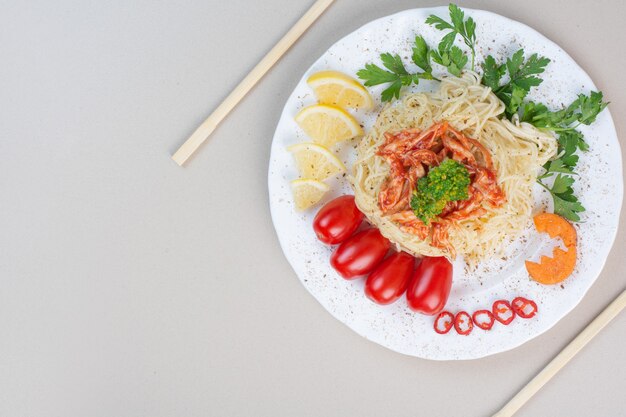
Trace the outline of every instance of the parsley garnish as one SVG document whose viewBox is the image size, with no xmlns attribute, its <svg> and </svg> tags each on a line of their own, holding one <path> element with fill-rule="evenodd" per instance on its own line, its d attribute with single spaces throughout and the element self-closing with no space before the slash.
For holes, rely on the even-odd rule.
<svg viewBox="0 0 626 417">
<path fill-rule="evenodd" d="M 574 177 L 558 174 L 555 178 L 551 188 L 538 179 L 538 183 L 548 191 L 552 195 L 554 204 L 554 213 L 562 216 L 572 221 L 580 222 L 580 216 L 577 214 L 586 210 L 580 203 L 574 193 L 572 186 L 574 182 Z"/>
<path fill-rule="evenodd" d="M 437 50 L 431 50 L 431 57 L 434 62 L 443 66 L 446 67 L 449 73 L 457 77 L 461 75 L 461 72 L 467 63 L 468 59 L 459 47 L 453 45 L 455 33 L 451 32 L 443 38 L 439 44 Z"/>
<path fill-rule="evenodd" d="M 358 71 L 357 76 L 364 81 L 365 86 L 373 86 L 381 84 L 391 83 L 382 93 L 381 98 L 383 102 L 390 101 L 395 98 L 399 99 L 402 86 L 408 86 L 412 84 L 418 84 L 420 79 L 439 80 L 432 75 L 432 68 L 430 62 L 430 51 L 427 44 L 421 36 L 416 36 L 413 48 L 412 60 L 424 72 L 409 73 L 406 69 L 402 61 L 401 57 L 397 54 L 384 53 L 380 55 L 381 59 L 386 70 L 374 64 L 366 64 L 364 69 Z"/>
<path fill-rule="evenodd" d="M 494 93 L 506 106 L 506 115 L 510 118 L 513 114 L 517 113 L 524 99 L 532 87 L 535 87 L 541 84 L 542 80 L 534 75 L 543 73 L 550 60 L 544 57 L 541 57 L 536 54 L 531 55 L 528 60 L 524 61 L 524 50 L 520 49 L 510 58 L 503 64 L 498 65 L 492 56 L 487 56 L 483 65 L 484 72 L 482 82 L 485 85 L 491 88 Z M 509 78 L 507 83 L 501 84 L 502 78 L 508 73 Z"/>
<path fill-rule="evenodd" d="M 609 104 L 603 101 L 603 96 L 601 92 L 591 92 L 589 96 L 581 94 L 567 107 L 553 113 L 544 104 L 531 102 L 525 103 L 520 117 L 521 121 L 530 123 L 539 128 L 551 130 L 558 134 L 558 152 L 555 158 L 544 165 L 545 173 L 538 177 L 537 182 L 551 193 L 554 201 L 554 212 L 573 221 L 580 221 L 579 213 L 585 210 L 575 195 L 572 187 L 575 182 L 576 168 L 579 158 L 575 153 L 579 150 L 584 151 L 589 150 L 583 134 L 575 129 L 582 124 L 588 125 L 594 122 L 598 114 Z M 542 180 L 554 177 L 554 181 L 551 188 L 545 184 Z"/>
<path fill-rule="evenodd" d="M 466 45 L 470 48 L 472 57 L 471 68 L 474 71 L 475 51 L 475 44 L 476 38 L 475 31 L 476 25 L 473 19 L 469 16 L 467 20 L 464 20 L 464 12 L 457 6 L 451 3 L 449 6 L 449 11 L 451 22 L 448 22 L 435 15 L 431 15 L 426 19 L 426 23 L 433 26 L 439 30 L 451 30 L 442 40 L 442 44 L 447 37 L 446 44 L 452 45 L 455 39 L 457 34 L 460 35 Z M 458 70 L 458 74 L 451 73 L 458 76 L 461 70 L 467 62 L 467 57 L 462 66 L 455 68 L 454 71 Z M 454 47 L 458 49 L 453 52 L 455 56 L 462 52 L 459 47 Z M 443 65 L 450 69 L 448 65 L 438 62 Z M 439 46 L 441 54 L 441 43 Z M 454 60 L 451 55 L 450 60 Z M 446 62 L 442 58 L 441 61 Z"/>
</svg>

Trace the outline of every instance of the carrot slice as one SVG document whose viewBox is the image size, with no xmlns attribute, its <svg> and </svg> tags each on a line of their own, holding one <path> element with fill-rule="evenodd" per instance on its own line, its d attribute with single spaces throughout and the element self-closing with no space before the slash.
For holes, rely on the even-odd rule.
<svg viewBox="0 0 626 417">
<path fill-rule="evenodd" d="M 561 216 L 551 213 L 540 213 L 533 218 L 537 231 L 547 233 L 548 233 L 551 238 L 560 237 L 567 248 L 574 246 L 575 247 L 577 243 L 577 236 L 576 229 L 566 220 Z"/>
<path fill-rule="evenodd" d="M 556 284 L 566 279 L 574 270 L 576 262 L 577 252 L 577 237 L 575 228 L 566 220 L 560 216 L 550 213 L 543 213 L 534 217 L 534 221 L 537 231 L 546 233 L 553 238 L 557 237 L 561 239 L 568 250 L 564 251 L 558 247 L 553 250 L 553 258 L 542 256 L 539 263 L 527 261 L 525 263 L 531 278 L 540 283 L 549 285 Z"/>
</svg>

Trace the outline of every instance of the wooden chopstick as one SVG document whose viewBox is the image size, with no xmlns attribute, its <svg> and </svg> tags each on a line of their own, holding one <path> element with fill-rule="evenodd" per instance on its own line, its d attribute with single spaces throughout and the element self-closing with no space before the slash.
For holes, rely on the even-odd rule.
<svg viewBox="0 0 626 417">
<path fill-rule="evenodd" d="M 615 317 L 617 316 L 626 305 L 626 290 L 625 290 L 610 304 L 573 340 L 536 376 L 497 413 L 492 417 L 511 417 L 564 366 Z"/>
<path fill-rule="evenodd" d="M 174 154 L 171 158 L 181 167 L 187 160 L 211 134 L 217 126 L 241 100 L 267 72 L 326 9 L 334 0 L 317 0 L 311 7 L 250 72 L 227 97 L 195 131 Z"/>
</svg>

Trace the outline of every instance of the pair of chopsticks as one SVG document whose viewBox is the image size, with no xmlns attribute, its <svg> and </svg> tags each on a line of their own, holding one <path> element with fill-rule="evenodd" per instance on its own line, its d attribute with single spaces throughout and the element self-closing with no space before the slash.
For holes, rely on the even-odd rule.
<svg viewBox="0 0 626 417">
<path fill-rule="evenodd" d="M 328 7 L 335 0 L 317 0 L 313 5 L 238 85 L 211 115 L 207 118 L 175 153 L 172 158 L 181 167 L 210 135 L 216 127 L 293 44 Z M 534 378 L 497 413 L 493 417 L 511 417 L 564 366 L 626 306 L 626 289 L 602 312 Z"/>
<path fill-rule="evenodd" d="M 181 167 L 188 159 L 205 141 L 211 134 L 217 126 L 267 72 L 326 9 L 335 0 L 317 0 L 311 7 L 267 54 L 262 59 L 213 112 L 194 132 L 174 154 L 171 158 Z"/>
</svg>

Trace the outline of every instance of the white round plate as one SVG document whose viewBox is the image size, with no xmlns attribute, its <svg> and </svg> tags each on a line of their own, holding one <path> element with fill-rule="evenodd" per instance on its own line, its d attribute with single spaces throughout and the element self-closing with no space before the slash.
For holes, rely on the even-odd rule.
<svg viewBox="0 0 626 417">
<path fill-rule="evenodd" d="M 308 69 L 287 101 L 273 138 L 269 170 L 269 189 L 272 218 L 284 253 L 305 287 L 333 316 L 364 337 L 400 353 L 435 360 L 454 360 L 479 358 L 514 348 L 548 330 L 577 305 L 601 272 L 617 231 L 623 191 L 620 147 L 610 114 L 606 109 L 592 126 L 581 128 L 591 149 L 581 155 L 575 191 L 587 210 L 576 225 L 579 235 L 579 256 L 575 272 L 560 285 L 548 286 L 538 284 L 529 278 L 523 264 L 525 258 L 537 259 L 540 253 L 551 253 L 551 245 L 529 227 L 517 243 L 515 255 L 505 260 L 495 259 L 474 271 L 468 271 L 460 260 L 455 263 L 453 287 L 446 309 L 454 313 L 461 310 L 469 312 L 490 307 L 495 300 L 524 296 L 538 303 L 539 312 L 533 319 L 516 319 L 508 327 L 496 323 L 490 332 L 476 328 L 469 336 L 460 336 L 453 331 L 443 336 L 433 331 L 433 318 L 410 312 L 403 297 L 391 306 L 378 306 L 364 296 L 362 279 L 346 282 L 330 267 L 329 260 L 333 248 L 318 242 L 312 229 L 312 220 L 320 205 L 336 196 L 353 193 L 345 177 L 329 180 L 331 190 L 317 207 L 302 213 L 295 211 L 289 182 L 299 176 L 292 157 L 286 150 L 287 145 L 309 140 L 294 121 L 295 114 L 303 107 L 315 103 L 315 98 L 305 81 L 309 75 L 320 70 L 338 70 L 356 77 L 356 72 L 368 62 L 380 63 L 379 55 L 383 52 L 397 53 L 403 57 L 409 71 L 417 70 L 410 62 L 411 45 L 417 33 L 422 35 L 431 47 L 436 46 L 444 33 L 424 24 L 426 17 L 433 13 L 449 20 L 447 7 L 409 10 L 373 21 L 340 40 Z M 476 21 L 477 47 L 476 63 L 481 63 L 486 55 L 491 54 L 501 63 L 521 46 L 527 55 L 537 53 L 551 59 L 540 86 L 531 92 L 529 99 L 543 102 L 556 109 L 568 104 L 579 94 L 597 90 L 588 75 L 558 46 L 527 26 L 489 12 L 464 9 Z M 367 130 L 372 125 L 380 108 L 380 93 L 382 86 L 370 90 L 378 107 L 372 112 L 352 112 Z M 354 158 L 354 143 L 342 145 L 337 154 L 349 168 Z M 414 91 L 437 88 L 434 82 L 422 82 Z M 536 191 L 538 204 L 546 199 L 545 192 Z"/>
</svg>

